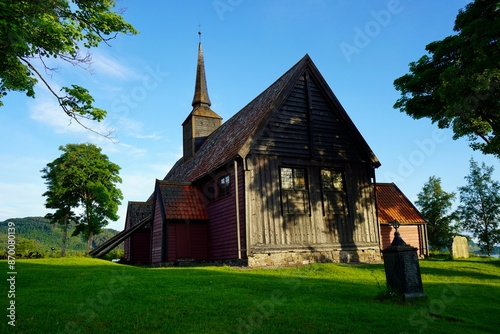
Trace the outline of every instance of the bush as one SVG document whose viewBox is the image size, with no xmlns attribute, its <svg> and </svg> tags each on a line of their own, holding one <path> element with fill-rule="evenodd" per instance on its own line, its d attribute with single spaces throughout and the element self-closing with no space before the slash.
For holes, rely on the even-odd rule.
<svg viewBox="0 0 500 334">
<path fill-rule="evenodd" d="M 124 252 L 122 249 L 116 248 L 106 254 L 103 258 L 103 259 L 111 261 L 111 260 L 116 259 L 120 259 L 124 257 Z"/>
</svg>

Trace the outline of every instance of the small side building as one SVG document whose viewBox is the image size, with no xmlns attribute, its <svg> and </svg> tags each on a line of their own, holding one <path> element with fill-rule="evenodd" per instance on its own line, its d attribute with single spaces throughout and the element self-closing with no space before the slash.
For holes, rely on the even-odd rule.
<svg viewBox="0 0 500 334">
<path fill-rule="evenodd" d="M 428 239 L 426 222 L 419 211 L 394 183 L 377 183 L 376 186 L 378 217 L 380 226 L 381 242 L 381 249 L 387 248 L 391 243 L 394 237 L 395 229 L 389 224 L 396 219 L 402 225 L 398 228 L 401 236 L 406 243 L 410 245 L 418 248 L 418 255 L 421 257 L 428 256 Z"/>
</svg>

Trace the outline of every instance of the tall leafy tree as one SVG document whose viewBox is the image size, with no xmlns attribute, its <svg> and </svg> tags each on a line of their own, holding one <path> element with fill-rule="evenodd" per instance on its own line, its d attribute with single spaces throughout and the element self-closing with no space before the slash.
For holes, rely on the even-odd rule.
<svg viewBox="0 0 500 334">
<path fill-rule="evenodd" d="M 411 62 L 409 68 L 410 72 L 394 81 L 394 86 L 401 94 L 394 107 L 416 119 L 429 118 L 441 128 L 451 128 L 454 132 L 454 139 L 465 137 L 469 139 L 470 147 L 500 158 L 500 118 L 498 112 L 500 108 L 500 0 L 475 0 L 458 13 L 454 27 L 456 34 L 426 45 L 427 54 L 415 62 Z"/>
<path fill-rule="evenodd" d="M 59 148 L 63 153 L 60 157 L 51 162 L 41 171 L 48 187 L 48 191 L 44 194 L 47 198 L 48 207 L 57 209 L 53 218 L 63 222 L 71 216 L 71 212 L 81 212 L 73 235 L 82 234 L 87 240 L 87 247 L 90 252 L 92 248 L 93 236 L 99 234 L 104 226 L 108 225 L 109 220 L 115 221 L 119 218 L 117 214 L 118 206 L 123 198 L 122 193 L 117 187 L 117 183 L 121 182 L 119 175 L 120 167 L 109 161 L 108 157 L 101 153 L 101 149 L 92 144 L 69 144 Z"/>
<path fill-rule="evenodd" d="M 494 170 L 493 166 L 487 167 L 483 161 L 481 168 L 472 158 L 470 161 L 470 172 L 465 178 L 467 185 L 459 188 L 461 205 L 460 203 L 457 212 L 461 220 L 460 223 L 463 229 L 472 233 L 479 241 L 480 248 L 490 256 L 495 244 L 500 243 L 500 183 L 492 178 L 492 174 Z"/>
<path fill-rule="evenodd" d="M 427 223 L 428 234 L 428 238 L 431 249 L 437 250 L 450 246 L 450 239 L 454 231 L 452 224 L 455 217 L 454 213 L 450 213 L 452 207 L 452 203 L 455 197 L 455 193 L 449 193 L 443 190 L 441 184 L 441 178 L 432 175 L 424 185 L 422 191 L 417 195 L 418 200 L 415 202 Z"/>
<path fill-rule="evenodd" d="M 82 54 L 81 49 L 89 50 L 96 47 L 102 42 L 107 44 L 120 33 L 129 34 L 137 34 L 133 26 L 125 21 L 119 12 L 114 12 L 115 0 L 74 0 L 30 1 L 0 0 L 0 106 L 2 106 L 2 97 L 11 91 L 25 92 L 28 97 L 35 97 L 35 85 L 40 79 L 53 95 L 64 112 L 70 117 L 82 125 L 81 120 L 86 119 L 101 121 L 107 114 L 104 110 L 94 107 L 94 100 L 88 90 L 78 85 L 65 86 L 58 92 L 50 85 L 45 76 L 53 73 L 54 69 L 47 65 L 50 58 L 55 58 L 85 68 L 91 64 L 91 57 L 88 51 Z"/>
</svg>

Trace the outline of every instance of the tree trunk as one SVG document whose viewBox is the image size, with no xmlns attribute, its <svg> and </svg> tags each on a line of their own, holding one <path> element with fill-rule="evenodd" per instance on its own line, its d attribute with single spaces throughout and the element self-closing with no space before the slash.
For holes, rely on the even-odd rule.
<svg viewBox="0 0 500 334">
<path fill-rule="evenodd" d="M 489 225 L 487 221 L 485 224 L 485 231 L 487 255 L 489 257 L 491 257 L 491 253 L 493 246 L 490 241 L 491 235 L 490 237 Z"/>
<path fill-rule="evenodd" d="M 63 232 L 62 238 L 61 257 L 65 257 L 66 245 L 67 238 L 68 222 L 68 216 L 66 215 L 64 219 Z"/>
<path fill-rule="evenodd" d="M 93 232 L 91 231 L 90 231 L 88 236 L 87 245 L 88 251 L 89 253 L 92 249 L 93 236 Z"/>
</svg>

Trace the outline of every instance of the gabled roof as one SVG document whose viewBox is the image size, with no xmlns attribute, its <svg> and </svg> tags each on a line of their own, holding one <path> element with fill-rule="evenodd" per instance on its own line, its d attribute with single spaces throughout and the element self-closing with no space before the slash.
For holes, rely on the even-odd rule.
<svg viewBox="0 0 500 334">
<path fill-rule="evenodd" d="M 426 224 L 425 220 L 417 209 L 412 203 L 394 183 L 377 183 L 376 185 L 379 222 L 382 224 L 388 224 L 395 220 L 396 220 L 402 224 Z"/>
<path fill-rule="evenodd" d="M 128 229 L 136 225 L 140 222 L 145 218 L 151 216 L 152 212 L 152 202 L 148 201 L 149 202 L 143 202 L 129 201 L 128 204 L 127 211 L 126 224 L 129 224 Z"/>
<path fill-rule="evenodd" d="M 319 83 L 339 112 L 339 116 L 349 129 L 360 146 L 374 167 L 379 167 L 380 163 L 360 134 L 316 67 L 307 53 L 303 58 L 269 87 L 210 135 L 194 156 L 186 160 L 182 158 L 177 162 L 166 176 L 165 180 L 187 181 L 192 182 L 222 166 L 237 156 L 244 157 L 248 153 L 253 136 L 264 126 L 269 113 L 279 109 L 302 74 L 308 69 Z"/>
<path fill-rule="evenodd" d="M 208 216 L 205 210 L 201 196 L 198 190 L 189 183 L 181 182 L 162 181 L 157 180 L 156 192 L 157 196 L 157 200 L 161 199 L 162 203 L 161 207 L 164 212 L 165 219 L 174 220 L 207 220 Z"/>
</svg>

